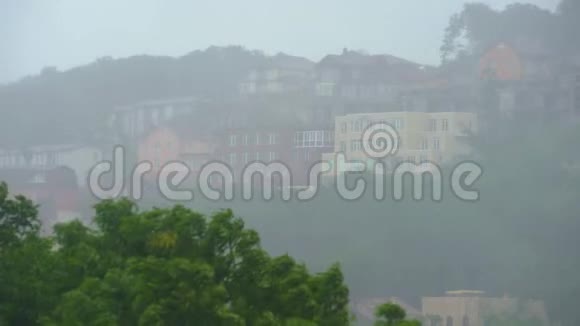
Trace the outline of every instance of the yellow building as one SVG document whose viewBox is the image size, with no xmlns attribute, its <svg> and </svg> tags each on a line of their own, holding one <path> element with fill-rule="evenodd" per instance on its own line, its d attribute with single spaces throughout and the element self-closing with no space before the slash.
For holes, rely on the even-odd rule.
<svg viewBox="0 0 580 326">
<path fill-rule="evenodd" d="M 333 163 L 336 153 L 344 153 L 348 161 L 375 162 L 363 149 L 363 134 L 371 125 L 385 123 L 393 127 L 396 132 L 395 138 L 398 142 L 398 150 L 393 154 L 386 157 L 385 161 L 389 163 L 410 162 L 419 163 L 428 161 L 439 164 L 443 164 L 469 152 L 469 147 L 465 138 L 477 131 L 477 117 L 474 113 L 460 112 L 438 112 L 434 113 L 418 112 L 382 112 L 378 113 L 372 113 L 352 114 L 336 117 L 335 124 L 335 144 L 334 153 L 325 154 L 322 159 Z"/>
</svg>

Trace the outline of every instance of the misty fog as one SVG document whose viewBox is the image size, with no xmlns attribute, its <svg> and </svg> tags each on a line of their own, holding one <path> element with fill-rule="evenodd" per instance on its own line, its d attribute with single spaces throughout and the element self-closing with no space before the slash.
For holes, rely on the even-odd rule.
<svg viewBox="0 0 580 326">
<path fill-rule="evenodd" d="M 171 2 L 143 1 L 79 3 L 67 0 L 48 2 L 34 1 L 0 3 L 0 183 L 0 325 L 345 325 L 580 326 L 580 236 L 580 2 L 573 0 L 515 2 L 504 0 L 470 2 L 451 0 L 425 3 L 417 1 L 316 2 Z M 391 312 L 402 308 L 402 317 Z"/>
</svg>

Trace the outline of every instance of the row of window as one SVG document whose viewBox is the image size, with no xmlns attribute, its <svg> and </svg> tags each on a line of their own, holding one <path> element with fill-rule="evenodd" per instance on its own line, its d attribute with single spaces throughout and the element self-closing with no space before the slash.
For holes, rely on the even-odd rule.
<svg viewBox="0 0 580 326">
<path fill-rule="evenodd" d="M 251 153 L 247 152 L 243 153 L 230 153 L 225 156 L 225 161 L 231 165 L 242 164 L 246 164 L 250 163 L 254 161 L 269 162 L 275 161 L 280 159 L 278 152 L 271 151 L 269 152 L 259 152 Z M 319 159 L 320 155 L 308 150 L 296 150 L 292 152 L 292 157 L 293 161 L 302 161 L 309 162 L 316 158 Z"/>
<path fill-rule="evenodd" d="M 342 163 L 346 165 L 343 165 L 342 168 L 343 168 L 351 163 L 362 163 L 366 165 L 367 172 L 372 170 L 378 162 L 384 163 L 387 169 L 396 167 L 404 163 L 409 163 L 417 165 L 428 163 L 433 163 L 434 160 L 441 160 L 441 157 L 437 158 L 430 158 L 426 156 L 408 156 L 406 157 L 397 157 L 388 159 L 378 160 L 369 158 L 362 160 L 355 160 L 350 162 Z M 336 167 L 336 161 L 331 160 L 327 162 L 331 165 L 332 170 Z M 341 170 L 341 166 L 337 167 Z M 425 168 L 419 166 L 417 168 Z"/>
<path fill-rule="evenodd" d="M 334 135 L 332 131 L 326 130 L 317 130 L 315 131 L 304 131 L 296 132 L 294 136 L 294 146 L 300 148 L 323 147 L 327 147 L 332 146 L 334 139 Z M 275 145 L 279 144 L 279 135 L 275 133 L 271 133 L 264 135 L 258 133 L 254 135 L 247 134 L 239 136 L 237 135 L 230 135 L 228 142 L 229 146 L 234 147 L 240 144 L 244 146 L 251 145 Z"/>
<path fill-rule="evenodd" d="M 439 138 L 434 138 L 432 141 L 432 149 L 435 150 L 440 150 L 441 148 L 441 143 Z M 429 150 L 430 148 L 430 143 L 428 139 L 423 139 L 421 143 L 421 150 Z"/>
<path fill-rule="evenodd" d="M 52 154 L 48 154 L 45 153 L 41 154 L 33 154 L 28 162 L 23 155 L 18 155 L 4 156 L 0 157 L 0 167 L 15 167 L 28 165 L 35 166 L 43 166 L 56 165 L 60 164 L 61 159 L 59 153 Z"/>
<path fill-rule="evenodd" d="M 239 163 L 247 164 L 253 161 L 264 161 L 269 162 L 277 160 L 279 157 L 278 153 L 273 151 L 268 152 L 259 152 L 251 153 L 247 152 L 239 154 L 235 153 L 229 153 L 226 158 L 227 162 L 231 165 L 235 165 Z"/>
<path fill-rule="evenodd" d="M 341 133 L 346 133 L 350 130 L 352 132 L 361 132 L 365 130 L 372 124 L 388 124 L 392 126 L 397 129 L 404 129 L 404 119 L 399 119 L 385 120 L 387 119 L 375 120 L 360 119 L 358 120 L 350 121 L 350 123 L 342 122 L 340 126 Z"/>
<path fill-rule="evenodd" d="M 341 123 L 340 128 L 341 133 L 346 133 L 350 130 L 352 132 L 361 132 L 365 130 L 369 125 L 374 124 L 388 124 L 392 126 L 397 129 L 403 129 L 405 125 L 405 119 L 400 119 L 384 120 L 386 119 L 372 121 L 364 119 L 360 119 L 358 120 L 350 121 L 350 123 L 344 122 Z M 439 130 L 444 131 L 449 131 L 449 119 L 429 119 L 427 123 L 426 130 L 434 132 Z"/>
<path fill-rule="evenodd" d="M 334 139 L 334 134 L 330 131 L 319 130 L 315 131 L 303 131 L 295 133 L 294 142 L 295 147 L 300 148 L 307 148 L 328 147 L 333 145 Z"/>
<path fill-rule="evenodd" d="M 427 126 L 427 131 L 435 132 L 439 130 L 438 126 L 440 126 L 440 130 L 443 131 L 448 131 L 449 129 L 449 123 L 448 119 L 440 119 L 442 120 L 434 119 L 429 119 Z"/>
<path fill-rule="evenodd" d="M 238 145 L 238 142 L 244 146 L 256 144 L 257 145 L 265 144 L 270 145 L 275 145 L 279 143 L 279 135 L 274 133 L 267 134 L 264 138 L 260 133 L 256 133 L 255 135 L 251 135 L 247 134 L 239 136 L 237 135 L 229 135 L 229 146 L 234 147 Z"/>
<path fill-rule="evenodd" d="M 351 140 L 350 145 L 350 151 L 353 152 L 357 152 L 363 150 L 362 140 Z M 441 149 L 441 142 L 439 138 L 433 138 L 432 141 L 432 145 L 431 149 L 436 150 L 436 151 Z M 429 150 L 430 148 L 431 143 L 429 139 L 425 139 L 421 142 L 420 149 L 423 150 Z M 341 141 L 343 142 L 340 142 L 340 151 L 343 152 L 347 152 L 347 144 L 345 141 Z"/>
</svg>

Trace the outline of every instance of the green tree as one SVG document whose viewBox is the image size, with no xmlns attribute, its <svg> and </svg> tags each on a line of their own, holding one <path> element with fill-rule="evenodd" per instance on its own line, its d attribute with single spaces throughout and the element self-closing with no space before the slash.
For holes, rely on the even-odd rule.
<svg viewBox="0 0 580 326">
<path fill-rule="evenodd" d="M 38 212 L 37 207 L 29 200 L 23 196 L 18 195 L 13 198 L 9 198 L 8 187 L 3 181 L 0 185 L 0 251 L 7 246 L 14 245 L 24 238 L 30 235 L 34 235 L 39 229 L 40 225 L 37 216 Z"/>
<path fill-rule="evenodd" d="M 129 200 L 103 201 L 95 206 L 94 228 L 75 221 L 55 226 L 53 238 L 39 237 L 35 206 L 22 196 L 9 200 L 6 186 L 1 185 L 0 211 L 3 240 L 0 254 L 0 325 L 263 325 L 279 326 L 290 325 L 348 325 L 350 321 L 348 311 L 348 293 L 340 267 L 335 264 L 323 273 L 311 274 L 306 267 L 287 255 L 272 257 L 261 248 L 259 234 L 246 228 L 243 221 L 230 210 L 220 211 L 208 217 L 180 206 L 141 212 Z"/>
<path fill-rule="evenodd" d="M 420 326 L 421 324 L 418 320 L 405 320 L 406 316 L 406 312 L 400 305 L 393 303 L 389 302 L 381 305 L 376 308 L 375 313 L 377 320 L 375 323 L 376 326 Z"/>
<path fill-rule="evenodd" d="M 31 201 L 20 195 L 10 198 L 6 183 L 0 183 L 0 325 L 34 325 L 41 315 L 50 309 L 54 294 L 51 276 L 55 263 L 51 252 L 52 240 L 38 237 L 39 228 L 40 224 L 37 217 L 37 207 Z"/>
</svg>

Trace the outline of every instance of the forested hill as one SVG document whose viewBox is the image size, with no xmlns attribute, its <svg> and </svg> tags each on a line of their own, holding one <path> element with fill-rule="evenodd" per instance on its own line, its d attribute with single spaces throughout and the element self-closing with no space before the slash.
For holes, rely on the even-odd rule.
<svg viewBox="0 0 580 326">
<path fill-rule="evenodd" d="M 228 97 L 237 91 L 237 84 L 251 68 L 264 64 L 268 57 L 257 51 L 250 51 L 238 46 L 212 47 L 202 51 L 195 51 L 178 58 L 169 57 L 137 56 L 121 59 L 101 58 L 92 63 L 61 72 L 53 68 L 45 68 L 39 75 L 27 77 L 17 83 L 0 86 L 0 107 L 3 117 L 0 121 L 0 146 L 9 143 L 13 146 L 18 146 L 36 142 L 40 139 L 46 142 L 66 142 L 68 138 L 79 139 L 80 135 L 87 135 L 89 131 L 96 131 L 110 111 L 116 106 L 151 99 L 182 96 L 217 97 Z"/>
</svg>

